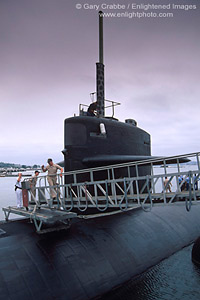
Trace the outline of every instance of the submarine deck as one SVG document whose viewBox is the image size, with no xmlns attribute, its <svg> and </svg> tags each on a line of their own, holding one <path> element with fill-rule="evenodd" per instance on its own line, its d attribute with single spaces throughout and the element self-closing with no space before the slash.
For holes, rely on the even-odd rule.
<svg viewBox="0 0 200 300">
<path fill-rule="evenodd" d="M 40 300 L 67 299 L 89 299 L 99 296 L 132 278 L 193 241 L 199 236 L 200 221 L 199 217 L 200 208 L 198 204 L 188 214 L 183 205 L 177 207 L 177 202 L 173 204 L 165 207 L 161 206 L 155 206 L 150 213 L 146 213 L 142 209 L 129 211 L 107 217 L 83 220 L 84 219 L 72 218 L 72 224 L 69 230 L 49 233 L 44 235 L 37 235 L 29 219 L 25 219 L 14 221 L 0 222 L 1 233 L 0 238 L 0 299 L 36 299 Z"/>
</svg>

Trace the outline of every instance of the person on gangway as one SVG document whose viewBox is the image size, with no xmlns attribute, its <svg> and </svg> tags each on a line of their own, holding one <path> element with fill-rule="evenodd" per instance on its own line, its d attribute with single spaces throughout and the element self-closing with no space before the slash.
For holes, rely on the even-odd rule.
<svg viewBox="0 0 200 300">
<path fill-rule="evenodd" d="M 60 171 L 60 175 L 62 178 L 63 168 L 57 164 L 54 164 L 52 159 L 50 158 L 47 160 L 48 164 L 45 168 L 43 164 L 42 167 L 43 172 L 49 171 L 48 172 L 48 174 L 47 178 L 50 188 L 50 193 L 53 200 L 55 200 L 57 196 L 56 192 L 57 180 L 57 172 L 58 168 Z"/>
<path fill-rule="evenodd" d="M 164 186 L 166 190 L 167 193 L 167 191 L 171 192 L 172 183 L 168 181 L 170 180 L 166 177 L 165 176 L 164 185 Z"/>
</svg>

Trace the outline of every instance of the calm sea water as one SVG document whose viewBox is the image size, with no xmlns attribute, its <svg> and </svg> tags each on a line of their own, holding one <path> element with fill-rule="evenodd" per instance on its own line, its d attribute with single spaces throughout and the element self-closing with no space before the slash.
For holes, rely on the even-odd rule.
<svg viewBox="0 0 200 300">
<path fill-rule="evenodd" d="M 192 263 L 191 258 L 192 244 L 166 259 L 138 277 L 131 280 L 119 288 L 105 295 L 100 299 L 105 300 L 112 300 L 116 299 L 121 300 L 191 300 L 200 300 L 200 268 L 196 266 Z"/>
<path fill-rule="evenodd" d="M 192 244 L 166 259 L 146 272 L 136 278 L 133 279 L 117 289 L 103 296 L 101 299 L 106 300 L 119 299 L 124 300 L 181 300 L 200 300 L 200 269 L 192 263 L 191 258 Z M 0 220 L 4 220 L 4 214 L 1 209 L 3 207 L 16 205 L 16 197 L 14 187 L 17 177 L 0 177 Z M 195 166 L 186 166 L 180 170 L 185 171 L 196 168 Z M 178 170 L 174 168 L 169 168 L 167 173 L 172 173 Z M 155 174 L 158 174 L 162 172 L 161 168 L 155 168 Z M 11 218 L 19 218 L 19 216 L 11 215 Z"/>
</svg>

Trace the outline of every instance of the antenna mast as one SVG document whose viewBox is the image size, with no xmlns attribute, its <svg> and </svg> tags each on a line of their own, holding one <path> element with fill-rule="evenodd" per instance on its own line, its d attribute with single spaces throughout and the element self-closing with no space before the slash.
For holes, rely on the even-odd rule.
<svg viewBox="0 0 200 300">
<path fill-rule="evenodd" d="M 103 12 L 101 11 L 99 11 L 99 61 L 100 62 L 96 63 L 96 79 L 97 97 L 97 110 L 99 117 L 104 117 L 104 75 L 103 53 Z"/>
</svg>

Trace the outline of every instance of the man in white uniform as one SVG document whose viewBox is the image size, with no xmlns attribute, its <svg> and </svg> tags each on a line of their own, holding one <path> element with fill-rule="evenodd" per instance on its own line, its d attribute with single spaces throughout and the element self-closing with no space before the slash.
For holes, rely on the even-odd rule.
<svg viewBox="0 0 200 300">
<path fill-rule="evenodd" d="M 59 168 L 60 172 L 60 176 L 62 177 L 63 168 L 60 166 L 56 164 L 55 165 L 50 157 L 47 161 L 49 165 L 45 166 L 47 167 L 45 169 L 43 164 L 42 167 L 43 172 L 49 171 L 48 172 L 48 174 L 47 179 L 50 187 L 55 186 L 52 188 L 50 188 L 51 197 L 54 199 L 52 200 L 56 199 L 57 194 L 56 193 L 55 191 L 57 182 L 57 171 Z"/>
<path fill-rule="evenodd" d="M 22 173 L 19 173 L 18 176 L 17 183 L 16 181 L 15 188 L 17 199 L 17 206 L 18 208 L 22 208 L 23 207 L 22 200 L 22 187 L 21 183 Z"/>
</svg>

